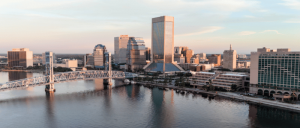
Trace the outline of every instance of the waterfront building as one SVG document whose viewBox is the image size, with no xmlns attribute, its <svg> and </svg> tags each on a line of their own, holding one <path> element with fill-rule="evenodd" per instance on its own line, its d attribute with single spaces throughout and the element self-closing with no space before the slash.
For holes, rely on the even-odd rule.
<svg viewBox="0 0 300 128">
<path fill-rule="evenodd" d="M 7 56 L 7 58 L 8 66 L 12 68 L 16 67 L 21 68 L 26 68 L 30 66 L 33 66 L 33 53 L 31 50 L 30 52 L 28 48 L 16 48 L 12 49 L 12 51 L 8 51 Z"/>
<path fill-rule="evenodd" d="M 246 73 L 228 72 L 197 72 L 194 76 L 190 78 L 191 84 L 195 86 L 195 88 L 201 88 L 202 86 L 211 84 L 212 86 L 225 89 L 228 91 L 232 90 L 231 89 L 231 85 L 237 85 L 238 89 L 239 88 L 247 86 L 247 83 L 249 83 L 249 75 Z M 193 80 L 193 78 L 196 78 L 196 80 Z"/>
<path fill-rule="evenodd" d="M 129 39 L 127 47 L 127 60 L 126 64 L 128 65 L 128 70 L 134 71 L 138 69 L 142 69 L 146 64 L 146 54 L 145 43 L 143 39 L 144 38 L 136 37 L 129 37 Z"/>
<path fill-rule="evenodd" d="M 236 69 L 236 58 L 237 60 L 236 54 L 236 50 L 232 50 L 232 45 L 230 45 L 230 50 L 225 50 L 223 53 L 223 68 L 229 69 L 232 70 Z"/>
<path fill-rule="evenodd" d="M 89 67 L 93 68 L 94 66 L 94 57 L 91 53 L 89 54 L 84 55 L 84 67 Z"/>
<path fill-rule="evenodd" d="M 289 94 L 289 95 L 293 94 L 295 97 L 300 98 L 299 88 L 300 88 L 300 51 L 292 52 L 288 49 L 282 49 L 272 50 L 265 48 L 258 48 L 256 52 L 251 52 L 250 82 L 251 85 L 250 90 L 251 93 L 261 94 L 271 96 L 276 93 L 283 94 Z"/>
<path fill-rule="evenodd" d="M 96 45 L 93 52 L 94 62 L 94 67 L 97 68 L 104 68 L 105 66 L 105 52 L 107 52 L 106 49 L 107 48 L 103 45 L 101 44 L 97 44 L 99 45 Z"/>
<path fill-rule="evenodd" d="M 115 62 L 113 62 L 117 64 L 124 63 L 125 65 L 126 61 L 127 45 L 128 44 L 129 36 L 127 35 L 121 35 L 118 37 L 114 37 L 114 58 Z"/>
<path fill-rule="evenodd" d="M 221 55 L 219 54 L 211 54 L 213 55 L 209 56 L 208 57 L 209 64 L 214 64 L 215 67 L 218 66 L 222 65 L 221 64 Z"/>
<path fill-rule="evenodd" d="M 76 71 L 76 69 L 78 66 L 78 61 L 76 59 L 70 60 L 72 59 L 64 59 L 59 63 L 55 63 L 54 62 L 53 67 L 57 68 L 58 67 L 69 68 L 73 71 Z M 46 62 L 47 64 L 47 61 Z"/>
<path fill-rule="evenodd" d="M 179 71 L 183 71 L 183 69 L 175 63 L 174 62 L 174 17 L 168 16 L 160 16 L 162 17 L 157 17 L 152 19 L 152 48 L 151 46 L 152 52 L 152 58 L 151 63 L 145 66 L 144 69 L 147 71 L 155 71 L 166 72 Z"/>
</svg>

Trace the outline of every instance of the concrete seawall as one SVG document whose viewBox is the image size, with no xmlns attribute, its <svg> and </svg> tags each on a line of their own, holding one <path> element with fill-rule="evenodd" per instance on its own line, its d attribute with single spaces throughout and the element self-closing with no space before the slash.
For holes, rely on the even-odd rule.
<svg viewBox="0 0 300 128">
<path fill-rule="evenodd" d="M 291 104 L 279 102 L 277 101 L 269 100 L 258 98 L 251 97 L 234 94 L 230 94 L 225 92 L 213 91 L 207 91 L 191 88 L 182 88 L 172 85 L 155 84 L 149 83 L 137 82 L 138 84 L 145 85 L 149 85 L 158 87 L 162 87 L 172 89 L 178 90 L 185 91 L 193 93 L 207 94 L 212 95 L 224 97 L 226 97 L 239 100 L 244 101 L 261 105 L 273 107 L 287 110 L 296 112 L 300 112 L 300 104 Z"/>
</svg>

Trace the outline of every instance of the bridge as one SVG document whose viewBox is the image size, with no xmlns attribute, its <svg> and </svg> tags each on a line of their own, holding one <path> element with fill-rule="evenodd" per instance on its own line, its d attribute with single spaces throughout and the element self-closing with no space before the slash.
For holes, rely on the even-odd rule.
<svg viewBox="0 0 300 128">
<path fill-rule="evenodd" d="M 117 71 L 97 70 L 90 70 L 86 71 L 77 71 L 58 73 L 52 75 L 54 76 L 46 75 L 29 78 L 12 81 L 2 84 L 0 84 L 0 91 L 12 90 L 17 89 L 24 89 L 24 88 L 37 86 L 53 84 L 53 85 L 57 83 L 67 82 L 81 80 L 86 80 L 98 78 L 109 79 L 121 79 L 137 77 L 137 74 L 127 72 Z M 51 83 L 51 80 L 49 79 L 53 79 Z"/>
</svg>

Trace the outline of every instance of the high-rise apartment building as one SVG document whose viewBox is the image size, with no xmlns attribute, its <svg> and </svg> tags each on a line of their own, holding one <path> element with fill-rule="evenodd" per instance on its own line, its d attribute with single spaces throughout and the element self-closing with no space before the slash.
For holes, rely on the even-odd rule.
<svg viewBox="0 0 300 128">
<path fill-rule="evenodd" d="M 229 69 L 232 70 L 236 69 L 236 58 L 237 60 L 236 54 L 237 56 L 236 50 L 232 50 L 232 46 L 230 44 L 230 50 L 225 50 L 223 53 L 223 68 Z"/>
<path fill-rule="evenodd" d="M 8 59 L 7 57 L 8 65 L 10 67 L 19 67 L 26 68 L 30 66 L 33 66 L 33 53 L 31 50 L 30 52 L 28 48 L 16 48 L 12 49 L 12 51 L 8 51 L 7 55 Z"/>
<path fill-rule="evenodd" d="M 178 71 L 182 71 L 181 67 L 174 63 L 174 17 L 168 16 L 160 16 L 162 17 L 157 17 L 152 19 L 152 58 L 151 63 L 145 66 L 144 69 L 148 71 L 159 71 L 163 72 Z"/>
<path fill-rule="evenodd" d="M 275 93 L 296 94 L 296 97 L 299 97 L 300 92 L 296 91 L 300 89 L 300 51 L 295 52 L 291 52 L 290 49 L 282 49 L 272 50 L 265 48 L 258 48 L 256 52 L 252 52 L 251 55 L 250 78 L 250 93 L 260 93 L 271 96 L 270 95 Z"/>
<path fill-rule="evenodd" d="M 146 54 L 145 43 L 143 39 L 144 38 L 134 37 L 129 37 L 129 39 L 127 47 L 127 61 L 128 69 L 133 71 L 138 69 L 142 69 L 146 64 Z"/>
<path fill-rule="evenodd" d="M 100 44 L 96 45 L 93 52 L 94 62 L 94 67 L 97 68 L 104 68 L 105 66 L 105 57 L 106 47 L 104 45 Z"/>
<path fill-rule="evenodd" d="M 129 36 L 127 35 L 120 35 L 119 37 L 115 37 L 114 40 L 114 58 L 115 62 L 114 63 L 118 64 L 122 63 L 126 63 L 126 60 L 127 46 L 129 38 Z"/>
</svg>

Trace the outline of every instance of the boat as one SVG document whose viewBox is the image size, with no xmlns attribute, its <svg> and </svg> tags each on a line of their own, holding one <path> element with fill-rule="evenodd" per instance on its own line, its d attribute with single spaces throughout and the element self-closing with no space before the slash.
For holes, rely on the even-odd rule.
<svg viewBox="0 0 300 128">
<path fill-rule="evenodd" d="M 127 86 L 128 85 L 130 84 L 130 80 L 126 79 L 125 78 L 124 82 Z"/>
<path fill-rule="evenodd" d="M 136 84 L 136 82 L 135 81 L 131 81 L 131 84 Z"/>
</svg>

